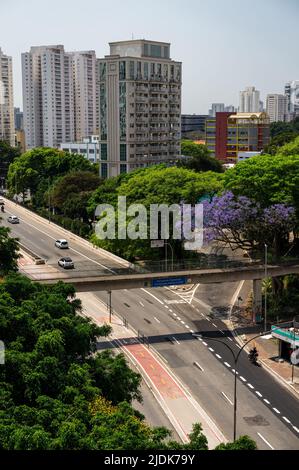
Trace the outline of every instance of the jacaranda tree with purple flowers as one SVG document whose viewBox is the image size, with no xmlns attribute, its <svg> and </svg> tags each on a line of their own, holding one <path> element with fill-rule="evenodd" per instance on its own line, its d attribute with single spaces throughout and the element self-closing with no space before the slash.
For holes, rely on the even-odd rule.
<svg viewBox="0 0 299 470">
<path fill-rule="evenodd" d="M 219 196 L 215 196 L 211 202 L 204 200 L 204 217 L 205 237 L 208 242 L 215 241 L 222 242 L 230 246 L 232 250 L 240 249 L 248 250 L 252 253 L 262 251 L 265 243 L 272 248 L 272 253 L 275 258 L 279 258 L 283 253 L 289 242 L 289 235 L 295 228 L 296 224 L 295 209 L 285 204 L 274 204 L 264 208 L 258 203 L 245 196 L 235 196 L 232 192 L 228 191 Z"/>
</svg>

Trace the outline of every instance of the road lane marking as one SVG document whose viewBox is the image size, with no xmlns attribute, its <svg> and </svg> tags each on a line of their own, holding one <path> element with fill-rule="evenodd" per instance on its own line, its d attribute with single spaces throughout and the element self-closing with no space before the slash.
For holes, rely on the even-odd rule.
<svg viewBox="0 0 299 470">
<path fill-rule="evenodd" d="M 289 425 L 291 423 L 289 419 L 283 416 L 283 418 Z"/>
<path fill-rule="evenodd" d="M 181 318 L 177 316 L 177 318 L 180 322 L 181 320 Z"/>
<path fill-rule="evenodd" d="M 144 305 L 140 300 L 139 302 L 142 307 L 144 307 Z"/>
<path fill-rule="evenodd" d="M 254 392 L 260 397 L 262 397 L 262 394 L 258 391 Z"/>
<path fill-rule="evenodd" d="M 161 304 L 164 305 L 164 302 L 163 302 L 158 298 L 150 292 L 143 288 L 140 289 L 145 292 L 149 295 L 151 296 Z"/>
<path fill-rule="evenodd" d="M 222 394 L 231 405 L 233 405 L 233 403 L 229 398 L 224 392 L 221 392 Z"/>
<path fill-rule="evenodd" d="M 217 328 L 217 325 L 214 323 L 211 324 L 216 328 Z"/>
<path fill-rule="evenodd" d="M 225 362 L 224 361 L 224 365 L 225 365 L 230 368 L 231 366 L 229 363 Z"/>
<path fill-rule="evenodd" d="M 233 339 L 229 337 L 228 337 L 228 341 L 229 339 L 232 343 Z"/>
<path fill-rule="evenodd" d="M 252 389 L 254 389 L 254 386 L 251 385 L 253 384 L 247 383 L 247 386 Z"/>
<path fill-rule="evenodd" d="M 175 313 L 172 314 L 176 317 L 177 317 L 177 314 Z"/>
<path fill-rule="evenodd" d="M 190 326 L 189 325 L 185 325 L 186 328 L 189 329 L 190 329 Z"/>
<path fill-rule="evenodd" d="M 214 352 L 214 349 L 210 347 L 209 346 L 209 350 L 212 352 Z"/>
<path fill-rule="evenodd" d="M 203 372 L 204 370 L 202 367 L 198 362 L 194 362 L 193 364 Z"/>
<path fill-rule="evenodd" d="M 173 313 L 173 310 L 171 309 L 168 310 L 172 313 Z"/>
<path fill-rule="evenodd" d="M 295 426 L 293 426 L 293 429 L 298 433 L 299 433 L 299 429 Z"/>
<path fill-rule="evenodd" d="M 258 432 L 257 433 L 262 440 L 273 450 L 275 450 L 273 446 Z"/>
<path fill-rule="evenodd" d="M 236 345 L 240 350 L 241 348 L 241 347 L 237 342 Z"/>
<path fill-rule="evenodd" d="M 206 347 L 207 345 L 207 343 L 203 341 L 202 342 Z"/>
<path fill-rule="evenodd" d="M 234 369 L 232 369 L 232 372 L 237 375 L 239 375 L 239 372 Z"/>
<path fill-rule="evenodd" d="M 265 404 L 266 402 L 269 406 L 270 404 L 270 402 L 266 399 L 264 397 Z"/>
<path fill-rule="evenodd" d="M 185 321 L 181 320 L 179 321 L 184 325 L 185 325 Z"/>
<path fill-rule="evenodd" d="M 172 337 L 174 341 L 178 344 L 180 344 L 180 342 L 174 337 Z"/>
<path fill-rule="evenodd" d="M 278 414 L 280 414 L 280 412 L 277 408 L 273 407 L 273 410 Z"/>
<path fill-rule="evenodd" d="M 190 330 L 191 333 L 194 334 L 194 330 Z"/>
<path fill-rule="evenodd" d="M 155 316 L 154 318 L 159 324 L 160 322 Z"/>
<path fill-rule="evenodd" d="M 240 379 L 244 382 L 246 382 L 246 379 L 242 376 L 240 376 Z"/>
<path fill-rule="evenodd" d="M 168 309 L 170 308 L 166 305 L 163 306 L 167 309 Z"/>
<path fill-rule="evenodd" d="M 222 358 L 222 356 L 218 354 L 216 354 L 216 357 L 220 359 Z"/>
</svg>

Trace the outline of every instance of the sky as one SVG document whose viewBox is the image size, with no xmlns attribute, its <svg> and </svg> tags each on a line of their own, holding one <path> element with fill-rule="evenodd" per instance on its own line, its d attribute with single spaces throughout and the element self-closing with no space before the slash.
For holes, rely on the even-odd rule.
<svg viewBox="0 0 299 470">
<path fill-rule="evenodd" d="M 252 0 L 245 2 L 238 0 L 45 0 L 0 0 L 0 46 L 4 53 L 13 57 L 15 106 L 22 107 L 21 53 L 27 51 L 34 45 L 64 44 L 66 51 L 81 50 L 95 50 L 98 58 L 109 54 L 108 42 L 142 38 L 171 43 L 171 58 L 183 62 L 182 113 L 206 114 L 212 102 L 238 105 L 239 91 L 248 86 L 254 86 L 261 91 L 261 98 L 265 100 L 267 93 L 283 93 L 285 81 L 299 79 L 299 56 L 298 52 L 299 24 L 299 0 Z"/>
</svg>

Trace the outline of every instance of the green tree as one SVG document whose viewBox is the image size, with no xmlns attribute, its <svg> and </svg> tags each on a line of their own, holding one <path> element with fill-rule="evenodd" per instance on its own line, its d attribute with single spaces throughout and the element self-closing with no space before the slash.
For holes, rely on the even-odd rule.
<svg viewBox="0 0 299 470">
<path fill-rule="evenodd" d="M 223 168 L 221 163 L 215 158 L 211 157 L 211 153 L 206 145 L 198 144 L 191 141 L 186 140 L 182 140 L 181 147 L 181 151 L 182 155 L 192 157 L 192 158 L 178 161 L 178 166 L 193 170 L 197 172 L 206 171 L 223 172 Z"/>
<path fill-rule="evenodd" d="M 214 449 L 217 450 L 257 450 L 257 446 L 254 440 L 253 440 L 248 436 L 244 435 L 246 436 L 241 436 L 236 440 L 234 442 L 230 442 L 225 444 L 223 443 L 219 445 Z"/>
<path fill-rule="evenodd" d="M 0 179 L 3 185 L 4 182 L 7 178 L 8 169 L 10 164 L 20 155 L 20 151 L 19 149 L 15 147 L 11 147 L 7 142 L 0 140 Z"/>
<path fill-rule="evenodd" d="M 17 271 L 17 261 L 19 257 L 18 251 L 19 249 L 17 239 L 10 237 L 10 229 L 5 227 L 0 227 L 0 275 L 6 274 L 11 271 Z"/>
</svg>

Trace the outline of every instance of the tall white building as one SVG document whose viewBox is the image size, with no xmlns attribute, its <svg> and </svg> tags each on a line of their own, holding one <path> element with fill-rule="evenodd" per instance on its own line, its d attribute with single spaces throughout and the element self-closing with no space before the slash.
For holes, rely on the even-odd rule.
<svg viewBox="0 0 299 470">
<path fill-rule="evenodd" d="M 267 96 L 266 107 L 266 111 L 270 118 L 270 122 L 286 121 L 285 120 L 287 112 L 287 99 L 285 95 L 277 94 L 268 94 Z"/>
<path fill-rule="evenodd" d="M 142 40 L 144 39 L 110 43 L 110 55 L 98 60 L 99 100 L 99 108 L 100 160 L 101 176 L 109 177 L 141 167 L 162 162 L 171 162 L 176 160 L 180 155 L 181 115 L 181 62 L 177 62 L 170 59 L 170 43 Z"/>
<path fill-rule="evenodd" d="M 245 90 L 240 92 L 239 99 L 239 112 L 242 113 L 247 113 L 249 112 L 256 113 L 260 111 L 260 92 L 253 87 L 246 87 Z"/>
<path fill-rule="evenodd" d="M 64 51 L 64 47 L 60 45 L 49 46 L 31 47 L 30 52 L 22 54 L 23 94 L 24 124 L 27 148 L 32 148 L 40 146 L 49 147 L 58 147 L 61 141 L 67 142 L 74 139 L 74 111 L 72 56 Z"/>
<path fill-rule="evenodd" d="M 14 116 L 13 93 L 13 86 L 12 63 L 12 58 L 4 54 L 0 47 L 0 140 L 4 140 L 10 144 L 11 146 L 15 146 L 15 135 Z"/>
<path fill-rule="evenodd" d="M 225 110 L 225 104 L 223 103 L 212 103 L 211 108 L 210 110 L 209 108 L 209 116 L 211 117 L 215 117 L 217 112 L 224 112 Z"/>
<path fill-rule="evenodd" d="M 75 141 L 81 141 L 84 137 L 98 133 L 98 120 L 97 97 L 96 72 L 96 56 L 95 51 L 82 51 L 70 53 L 72 57 L 73 75 L 74 99 L 74 119 Z"/>
<path fill-rule="evenodd" d="M 289 116 L 289 120 L 299 115 L 299 80 L 295 80 L 293 81 L 287 82 L 285 86 L 285 95 L 287 99 L 287 111 Z"/>
</svg>

